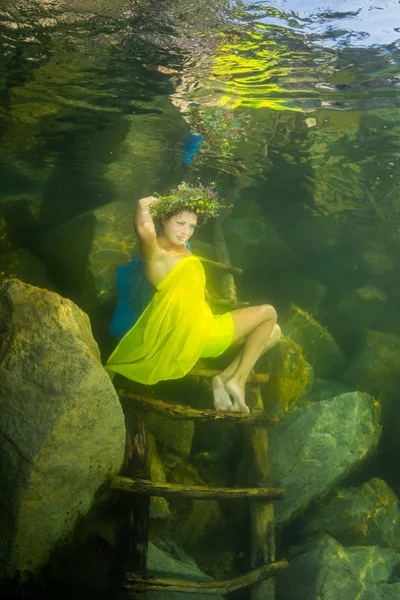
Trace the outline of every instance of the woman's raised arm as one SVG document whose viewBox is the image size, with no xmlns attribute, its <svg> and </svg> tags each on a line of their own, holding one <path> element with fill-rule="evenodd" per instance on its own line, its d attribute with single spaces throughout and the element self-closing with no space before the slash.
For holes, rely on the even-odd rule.
<svg viewBox="0 0 400 600">
<path fill-rule="evenodd" d="M 157 250 L 157 235 L 153 219 L 150 213 L 150 205 L 159 200 L 154 197 L 147 197 L 139 200 L 134 220 L 134 229 L 140 240 L 140 253 L 144 261 L 148 261 L 153 258 Z"/>
</svg>

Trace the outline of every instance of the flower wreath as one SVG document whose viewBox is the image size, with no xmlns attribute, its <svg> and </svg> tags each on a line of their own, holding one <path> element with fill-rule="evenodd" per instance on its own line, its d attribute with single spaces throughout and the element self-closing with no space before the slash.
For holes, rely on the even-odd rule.
<svg viewBox="0 0 400 600">
<path fill-rule="evenodd" d="M 162 196 L 158 196 L 158 201 L 151 206 L 151 216 L 162 221 L 179 212 L 188 211 L 195 213 L 204 222 L 209 218 L 215 217 L 219 216 L 221 209 L 225 207 L 229 208 L 230 206 L 220 199 L 215 191 L 210 187 L 204 187 L 201 183 L 195 184 L 189 184 L 183 181 L 179 186 L 173 189 L 168 195 Z"/>
</svg>

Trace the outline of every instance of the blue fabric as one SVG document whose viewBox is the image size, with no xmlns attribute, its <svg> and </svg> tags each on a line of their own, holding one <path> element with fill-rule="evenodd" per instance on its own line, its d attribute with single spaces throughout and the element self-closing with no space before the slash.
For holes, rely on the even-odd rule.
<svg viewBox="0 0 400 600">
<path fill-rule="evenodd" d="M 138 255 L 126 265 L 118 266 L 116 270 L 117 285 L 119 294 L 117 304 L 109 328 L 110 333 L 119 340 L 123 338 L 128 331 L 133 327 L 151 300 L 156 290 L 147 278 L 144 271 L 144 267 L 140 255 Z M 186 241 L 186 247 L 191 251 L 190 243 Z"/>
<path fill-rule="evenodd" d="M 197 134 L 189 133 L 185 138 L 182 143 L 183 156 L 182 161 L 185 164 L 191 164 L 196 154 L 199 149 L 204 138 L 204 136 Z"/>
<path fill-rule="evenodd" d="M 109 330 L 111 334 L 119 340 L 129 331 L 136 322 L 151 300 L 154 293 L 155 289 L 145 275 L 144 270 L 143 263 L 139 255 L 126 265 L 118 266 L 116 269 L 117 285 L 119 293 L 117 304 L 112 318 Z"/>
</svg>

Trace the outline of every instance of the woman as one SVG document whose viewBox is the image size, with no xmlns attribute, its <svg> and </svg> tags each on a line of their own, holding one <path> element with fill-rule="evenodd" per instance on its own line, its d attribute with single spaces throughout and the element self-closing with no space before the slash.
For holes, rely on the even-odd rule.
<svg viewBox="0 0 400 600">
<path fill-rule="evenodd" d="M 232 363 L 212 381 L 215 409 L 222 411 L 249 411 L 245 401 L 245 383 L 257 359 L 281 338 L 275 309 L 269 305 L 240 309 L 217 316 L 213 315 L 205 299 L 205 275 L 200 260 L 191 254 L 186 243 L 194 233 L 199 217 L 216 216 L 219 207 L 215 194 L 206 188 L 204 200 L 198 200 L 196 194 L 190 194 L 195 188 L 182 184 L 177 190 L 176 200 L 163 203 L 163 199 L 150 197 L 139 200 L 134 223 L 135 230 L 140 242 L 140 253 L 146 276 L 156 289 L 156 293 L 137 322 L 126 334 L 108 360 L 106 368 L 112 377 L 116 372 L 141 383 L 153 384 L 161 380 L 180 378 L 190 371 L 200 358 L 219 356 L 232 344 L 243 343 L 242 349 Z M 161 220 L 161 233 L 157 236 L 153 218 L 156 214 Z"/>
</svg>

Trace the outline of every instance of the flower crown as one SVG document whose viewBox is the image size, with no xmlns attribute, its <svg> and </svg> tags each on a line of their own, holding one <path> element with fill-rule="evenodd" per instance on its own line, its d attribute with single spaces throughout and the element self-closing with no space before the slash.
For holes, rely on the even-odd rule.
<svg viewBox="0 0 400 600">
<path fill-rule="evenodd" d="M 224 207 L 230 207 L 226 203 L 219 198 L 216 192 L 209 187 L 205 187 L 201 184 L 189 184 L 183 181 L 179 186 L 175 188 L 166 196 L 158 196 L 158 201 L 151 206 L 151 216 L 160 220 L 164 220 L 171 216 L 180 212 L 187 211 L 193 212 L 201 218 L 204 223 L 208 218 L 220 216 L 220 210 Z"/>
</svg>

